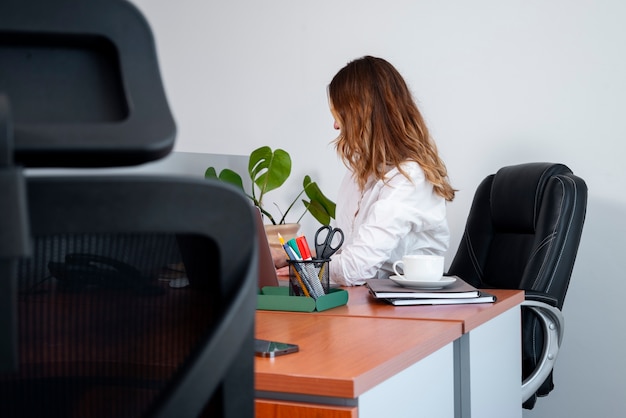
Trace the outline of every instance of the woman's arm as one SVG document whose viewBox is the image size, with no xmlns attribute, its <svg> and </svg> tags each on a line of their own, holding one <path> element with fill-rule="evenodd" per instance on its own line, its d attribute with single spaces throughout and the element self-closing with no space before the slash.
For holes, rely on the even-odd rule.
<svg viewBox="0 0 626 418">
<path fill-rule="evenodd" d="M 274 247 L 270 247 L 271 252 L 275 268 L 276 268 L 277 275 L 282 276 L 289 276 L 289 269 L 285 252 L 281 249 L 277 249 Z"/>
<path fill-rule="evenodd" d="M 347 229 L 353 232 L 340 252 L 334 256 L 330 265 L 331 280 L 344 285 L 361 285 L 367 279 L 376 277 L 384 264 L 392 262 L 392 258 L 398 258 L 407 253 L 413 253 L 423 247 L 427 249 L 430 244 L 432 230 L 443 229 L 447 232 L 445 221 L 445 200 L 434 193 L 432 186 L 424 177 L 422 170 L 415 164 L 406 168 L 411 180 L 395 170 L 389 171 L 389 180 L 385 183 L 380 180 L 364 191 L 361 203 L 354 221 L 354 230 L 351 225 Z"/>
</svg>

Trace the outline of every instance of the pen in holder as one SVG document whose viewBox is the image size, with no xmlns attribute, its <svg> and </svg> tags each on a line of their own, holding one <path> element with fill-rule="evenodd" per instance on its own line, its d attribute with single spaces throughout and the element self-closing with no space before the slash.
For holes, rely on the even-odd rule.
<svg viewBox="0 0 626 418">
<path fill-rule="evenodd" d="M 315 259 L 311 260 L 288 260 L 289 266 L 290 295 L 295 296 L 308 296 L 314 299 L 329 293 L 330 286 L 329 279 L 329 265 L 330 259 Z"/>
</svg>

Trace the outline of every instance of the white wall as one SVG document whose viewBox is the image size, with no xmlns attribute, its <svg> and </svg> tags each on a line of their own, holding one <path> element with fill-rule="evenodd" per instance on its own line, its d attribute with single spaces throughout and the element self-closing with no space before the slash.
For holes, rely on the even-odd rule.
<svg viewBox="0 0 626 418">
<path fill-rule="evenodd" d="M 617 417 L 626 406 L 626 366 L 622 300 L 626 292 L 626 277 L 618 267 L 626 249 L 624 146 L 626 102 L 626 3 L 621 0 L 478 0 L 470 2 L 461 0 L 342 0 L 265 0 L 196 1 L 134 0 L 153 25 L 167 91 L 179 128 L 177 151 L 244 154 L 261 145 L 285 148 L 295 160 L 294 190 L 304 174 L 310 174 L 332 198 L 336 196 L 337 182 L 345 171 L 329 142 L 336 136 L 327 107 L 326 86 L 336 71 L 351 59 L 367 54 L 382 56 L 394 64 L 408 80 L 445 159 L 454 186 L 459 189 L 458 198 L 448 206 L 453 237 L 450 258 L 457 246 L 474 190 L 483 177 L 504 165 L 532 161 L 564 162 L 589 183 L 588 220 L 564 310 L 567 323 L 564 345 L 555 373 L 556 389 L 524 417 Z M 305 232 L 314 226 L 304 224 Z"/>
</svg>

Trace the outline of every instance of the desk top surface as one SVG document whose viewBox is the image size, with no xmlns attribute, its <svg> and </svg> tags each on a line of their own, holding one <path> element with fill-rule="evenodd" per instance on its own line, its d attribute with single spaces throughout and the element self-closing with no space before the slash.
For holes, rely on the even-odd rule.
<svg viewBox="0 0 626 418">
<path fill-rule="evenodd" d="M 469 305 L 410 306 L 395 306 L 372 298 L 365 286 L 346 288 L 349 293 L 348 304 L 322 312 L 308 313 L 256 311 L 256 338 L 299 344 L 300 352 L 270 359 L 255 358 L 255 390 L 264 391 L 355 398 L 379 383 L 417 362 L 475 328 L 506 311 L 519 305 L 524 300 L 524 292 L 517 290 L 490 290 L 498 298 L 496 303 Z"/>
<path fill-rule="evenodd" d="M 424 321 L 409 321 L 401 319 L 336 316 L 302 313 L 258 311 L 256 315 L 256 338 L 299 344 L 299 352 L 273 358 L 255 358 L 255 390 L 290 393 L 305 393 L 311 395 L 355 398 L 383 381 L 396 374 L 460 337 L 462 333 L 461 322 Z"/>
<path fill-rule="evenodd" d="M 384 301 L 378 300 L 371 296 L 366 286 L 345 288 L 349 294 L 349 304 L 318 313 L 320 315 L 364 317 L 450 321 L 459 321 L 463 323 L 463 332 L 466 333 L 506 311 L 522 303 L 524 299 L 524 292 L 520 290 L 489 290 L 490 293 L 495 295 L 497 299 L 495 303 L 477 304 L 443 305 L 401 306 L 394 306 Z"/>
</svg>

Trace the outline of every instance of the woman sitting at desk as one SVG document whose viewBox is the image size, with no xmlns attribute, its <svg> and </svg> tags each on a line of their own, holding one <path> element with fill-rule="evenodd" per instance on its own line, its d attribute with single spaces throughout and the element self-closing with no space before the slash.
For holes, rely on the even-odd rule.
<svg viewBox="0 0 626 418">
<path fill-rule="evenodd" d="M 392 272 L 391 264 L 406 254 L 445 254 L 449 244 L 449 232 L 446 216 L 446 201 L 452 201 L 455 193 L 448 180 L 446 167 L 440 158 L 423 119 L 402 76 L 391 64 L 380 58 L 366 56 L 349 63 L 335 75 L 328 88 L 330 110 L 334 118 L 334 128 L 341 132 L 334 142 L 338 153 L 348 168 L 339 190 L 336 211 L 336 226 L 344 230 L 345 240 L 341 250 L 331 257 L 330 280 L 336 283 L 349 286 L 363 284 L 366 278 L 387 278 Z M 284 255 L 275 260 L 279 268 L 284 262 Z"/>
</svg>

